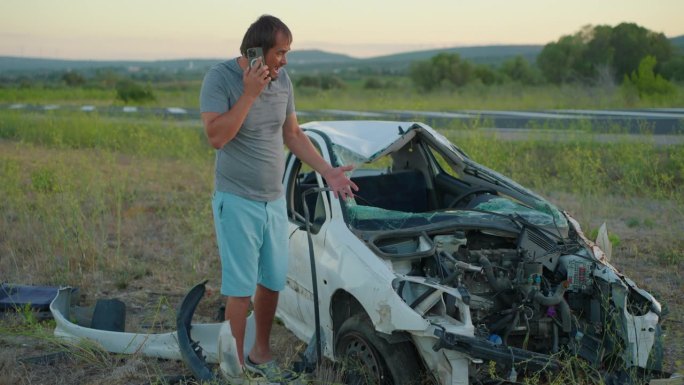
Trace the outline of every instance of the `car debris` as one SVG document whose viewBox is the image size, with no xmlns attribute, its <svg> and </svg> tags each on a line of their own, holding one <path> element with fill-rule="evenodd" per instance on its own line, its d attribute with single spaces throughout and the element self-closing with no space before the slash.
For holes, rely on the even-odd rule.
<svg viewBox="0 0 684 385">
<path fill-rule="evenodd" d="M 94 342 L 107 352 L 126 354 L 140 354 L 144 356 L 165 359 L 183 361 L 192 373 L 194 379 L 203 382 L 207 381 L 219 384 L 238 384 L 261 385 L 270 383 L 260 378 L 244 378 L 237 357 L 237 348 L 228 322 L 206 323 L 192 323 L 192 319 L 198 304 L 205 294 L 207 280 L 192 287 L 178 306 L 176 317 L 177 330 L 164 333 L 144 333 L 126 332 L 122 329 L 118 330 L 109 330 L 96 326 L 94 322 L 89 325 L 82 325 L 72 322 L 72 310 L 77 310 L 71 306 L 72 289 L 68 287 L 60 288 L 49 307 L 56 324 L 54 335 L 76 343 L 82 340 Z M 91 319 L 114 319 L 116 324 L 120 324 L 121 312 L 123 308 L 114 301 L 115 306 L 100 306 L 100 315 L 97 306 Z M 247 318 L 246 332 L 243 348 L 247 353 L 255 343 L 255 324 L 253 314 Z M 300 384 L 299 379 L 287 383 L 294 385 Z M 82 319 L 81 323 L 88 324 L 89 319 Z M 33 361 L 46 360 L 42 356 Z M 109 299 L 103 303 L 111 303 Z"/>
<path fill-rule="evenodd" d="M 28 285 L 13 283 L 0 283 L 0 314 L 6 312 L 14 312 L 26 309 L 30 309 L 38 321 L 51 318 L 49 308 L 50 304 L 57 294 L 59 287 L 53 286 L 44 286 Z M 71 296 L 75 298 L 78 294 L 78 289 L 74 288 L 71 291 Z"/>
</svg>

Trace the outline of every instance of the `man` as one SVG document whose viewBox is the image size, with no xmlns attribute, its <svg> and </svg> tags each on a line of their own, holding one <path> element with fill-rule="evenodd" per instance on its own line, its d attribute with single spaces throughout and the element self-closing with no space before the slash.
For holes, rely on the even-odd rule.
<svg viewBox="0 0 684 385">
<path fill-rule="evenodd" d="M 238 361 L 247 370 L 271 377 L 278 375 L 270 350 L 269 339 L 279 293 L 285 286 L 288 255 L 286 204 L 281 181 L 284 168 L 284 145 L 323 176 L 336 197 L 348 198 L 359 188 L 344 175 L 352 166 L 332 167 L 318 153 L 308 138 L 299 127 L 294 107 L 293 86 L 284 68 L 292 39 L 291 33 L 287 26 L 276 17 L 264 15 L 252 24 L 245 33 L 240 49 L 242 56 L 213 66 L 205 76 L 200 94 L 201 116 L 209 142 L 216 150 L 215 191 L 212 203 L 218 244 L 222 267 L 222 294 L 227 296 L 225 316 L 229 323 L 238 348 Z M 253 349 L 244 358 L 242 349 L 245 333 L 246 317 L 253 294 L 256 329 L 256 339 Z M 264 53 L 263 62 L 251 68 L 246 57 L 247 48 L 261 47 Z"/>
</svg>

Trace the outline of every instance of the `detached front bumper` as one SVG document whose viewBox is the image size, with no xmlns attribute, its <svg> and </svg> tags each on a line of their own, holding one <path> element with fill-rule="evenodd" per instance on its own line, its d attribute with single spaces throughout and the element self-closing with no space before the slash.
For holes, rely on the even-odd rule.
<svg viewBox="0 0 684 385">
<path fill-rule="evenodd" d="M 179 344 L 177 331 L 162 333 L 142 333 L 122 332 L 94 329 L 71 322 L 71 288 L 61 288 L 57 295 L 50 305 L 50 310 L 56 323 L 54 335 L 71 341 L 88 340 L 98 343 L 105 350 L 112 353 L 131 354 L 139 353 L 151 357 L 175 360 L 182 360 L 181 350 Z M 200 344 L 206 357 L 207 362 L 218 363 L 217 339 L 221 325 L 220 323 L 200 324 L 194 324 L 190 326 L 188 321 L 188 329 L 192 328 L 192 338 Z M 192 306 L 192 313 L 197 303 L 187 303 L 186 306 Z M 199 301 L 200 295 L 194 295 L 192 299 Z M 198 289 L 193 289 L 188 295 L 194 294 Z"/>
</svg>

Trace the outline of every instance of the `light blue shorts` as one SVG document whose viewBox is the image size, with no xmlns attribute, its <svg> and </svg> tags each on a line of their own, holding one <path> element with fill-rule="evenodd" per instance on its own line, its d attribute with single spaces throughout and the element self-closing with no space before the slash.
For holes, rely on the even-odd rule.
<svg viewBox="0 0 684 385">
<path fill-rule="evenodd" d="M 251 200 L 230 193 L 215 191 L 212 204 L 218 245 L 222 268 L 222 277 L 221 294 L 229 296 L 242 297 L 253 296 L 257 284 L 274 291 L 281 291 L 285 286 L 288 263 L 287 217 L 285 197 L 269 202 Z"/>
</svg>

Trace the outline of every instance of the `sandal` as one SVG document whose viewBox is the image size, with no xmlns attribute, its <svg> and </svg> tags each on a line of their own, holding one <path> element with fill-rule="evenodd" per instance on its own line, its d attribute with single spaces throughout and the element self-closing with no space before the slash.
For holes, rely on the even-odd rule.
<svg viewBox="0 0 684 385">
<path fill-rule="evenodd" d="M 249 356 L 247 356 L 244 361 L 244 366 L 247 371 L 260 375 L 270 382 L 280 383 L 289 382 L 297 378 L 297 376 L 293 371 L 281 369 L 274 360 L 259 364 L 253 362 Z"/>
</svg>

